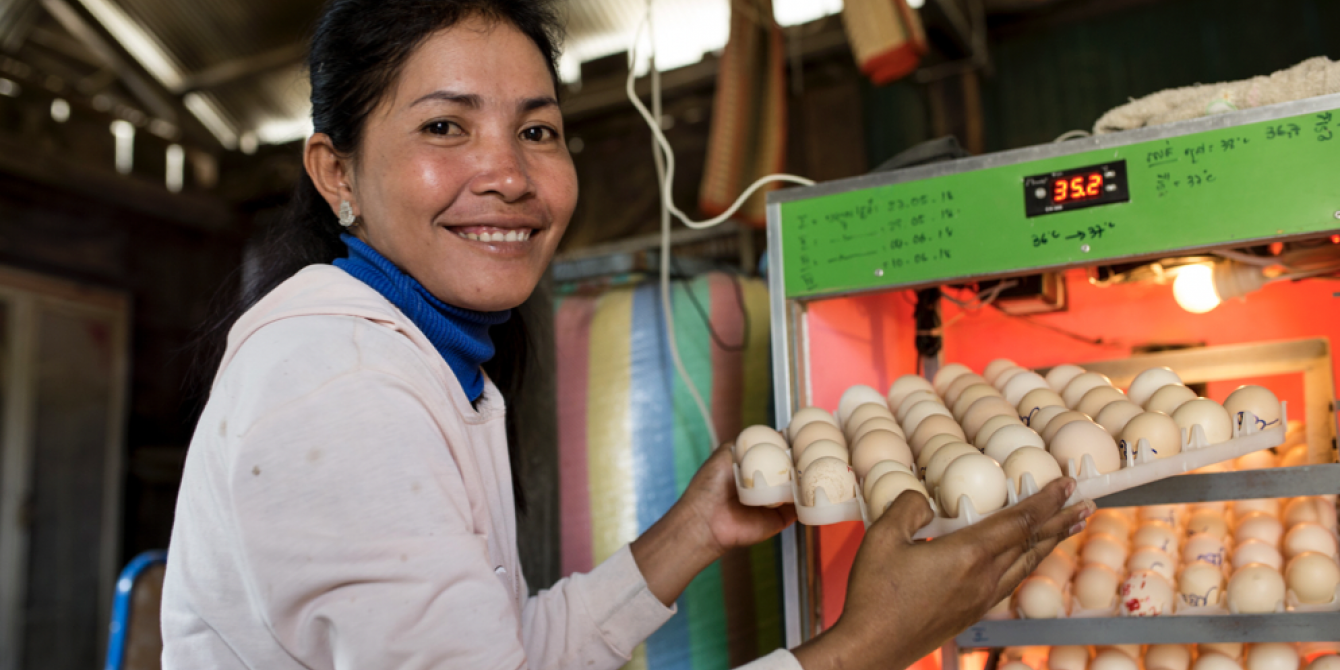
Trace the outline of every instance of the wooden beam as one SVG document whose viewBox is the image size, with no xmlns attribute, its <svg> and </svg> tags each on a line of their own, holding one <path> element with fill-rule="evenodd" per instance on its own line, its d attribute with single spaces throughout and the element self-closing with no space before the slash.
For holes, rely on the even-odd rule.
<svg viewBox="0 0 1340 670">
<path fill-rule="evenodd" d="M 174 93 L 183 94 L 187 92 L 212 89 L 262 74 L 302 63 L 306 56 L 307 48 L 304 43 L 296 43 L 251 56 L 227 61 L 186 76 L 181 85 L 174 89 Z"/>
</svg>

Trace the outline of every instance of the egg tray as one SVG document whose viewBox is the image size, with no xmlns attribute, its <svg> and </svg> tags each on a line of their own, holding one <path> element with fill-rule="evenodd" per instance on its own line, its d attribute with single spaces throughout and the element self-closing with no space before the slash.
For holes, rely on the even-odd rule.
<svg viewBox="0 0 1340 670">
<path fill-rule="evenodd" d="M 1246 430 L 1234 425 L 1232 439 L 1216 444 L 1209 444 L 1203 429 L 1198 424 L 1182 432 L 1182 452 L 1166 458 L 1155 458 L 1147 441 L 1142 438 L 1133 450 L 1123 454 L 1124 467 L 1106 474 L 1099 473 L 1091 456 L 1087 455 L 1078 463 L 1071 459 L 1066 469 L 1069 476 L 1077 481 L 1077 488 L 1066 505 L 1073 505 L 1084 499 L 1095 499 L 1212 465 L 1233 460 L 1252 452 L 1282 445 L 1285 440 L 1288 422 L 1286 402 L 1280 402 L 1280 420 L 1272 428 L 1256 429 L 1257 419 L 1246 411 L 1241 421 Z M 749 506 L 777 506 L 783 504 L 794 504 L 799 522 L 806 525 L 826 525 L 850 521 L 863 521 L 867 528 L 874 520 L 864 501 L 860 484 L 856 484 L 853 499 L 831 504 L 821 489 L 814 507 L 801 504 L 798 473 L 792 469 L 789 483 L 770 487 L 744 488 L 738 461 L 734 468 L 736 488 L 741 502 Z M 942 536 L 975 523 L 995 512 L 979 513 L 966 495 L 960 499 L 960 514 L 955 517 L 944 516 L 935 501 L 930 501 L 937 517 L 915 535 L 919 539 Z M 1007 483 L 1007 509 L 1039 490 L 1031 476 L 1026 474 L 1018 491 L 1012 481 Z"/>
</svg>

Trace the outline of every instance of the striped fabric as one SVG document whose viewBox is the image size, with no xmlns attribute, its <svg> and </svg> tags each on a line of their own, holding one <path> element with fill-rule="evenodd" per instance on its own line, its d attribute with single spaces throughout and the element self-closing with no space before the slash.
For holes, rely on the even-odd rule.
<svg viewBox="0 0 1340 670">
<path fill-rule="evenodd" d="M 587 571 L 660 518 L 674 503 L 712 448 L 695 403 L 672 363 L 657 284 L 653 282 L 565 296 L 557 304 L 556 321 L 563 573 Z M 763 282 L 710 274 L 688 282 L 675 282 L 672 295 L 676 339 L 687 371 L 711 408 L 716 429 L 723 440 L 733 437 L 746 424 L 767 423 L 771 399 L 767 294 Z M 641 647 L 628 667 L 655 670 L 723 670 L 752 660 L 782 646 L 779 562 L 775 541 L 731 553 L 697 577 L 679 600 L 679 613 Z M 703 315 L 707 315 L 724 348 L 714 343 Z M 744 299 L 744 311 L 737 295 L 737 280 Z"/>
</svg>

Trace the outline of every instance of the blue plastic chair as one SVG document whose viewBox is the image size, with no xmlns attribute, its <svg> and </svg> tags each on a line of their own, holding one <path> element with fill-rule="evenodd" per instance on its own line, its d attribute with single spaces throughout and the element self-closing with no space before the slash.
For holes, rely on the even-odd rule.
<svg viewBox="0 0 1340 670">
<path fill-rule="evenodd" d="M 132 609 L 132 596 L 136 582 L 143 572 L 155 565 L 166 563 L 167 551 L 154 550 L 142 553 L 134 558 L 122 571 L 117 581 L 110 627 L 107 658 L 104 670 L 123 670 Z"/>
</svg>

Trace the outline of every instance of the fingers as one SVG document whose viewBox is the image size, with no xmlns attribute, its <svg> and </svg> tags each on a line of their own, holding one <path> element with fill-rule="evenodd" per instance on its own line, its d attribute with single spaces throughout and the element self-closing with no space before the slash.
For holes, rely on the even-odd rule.
<svg viewBox="0 0 1340 670">
<path fill-rule="evenodd" d="M 1061 541 L 1074 534 L 1083 519 L 1088 517 L 1096 508 L 1093 502 L 1085 500 L 1064 510 L 1044 523 L 1027 548 L 1021 547 L 1007 562 L 997 561 L 996 565 L 1001 571 L 1000 587 L 1005 595 L 1009 595 L 1018 584 L 1032 573 L 1043 559 L 1052 552 Z"/>
<path fill-rule="evenodd" d="M 983 542 L 982 546 L 993 554 L 1004 554 L 1012 548 L 1028 546 L 1044 523 L 1053 518 L 1062 508 L 1075 487 L 1074 479 L 1062 478 L 1050 483 L 1037 493 L 1011 507 L 993 514 L 977 524 L 976 541 Z"/>
<path fill-rule="evenodd" d="M 904 542 L 911 543 L 917 532 L 934 520 L 934 513 L 925 496 L 918 491 L 908 490 L 899 495 L 888 508 L 876 525 L 886 529 Z"/>
<path fill-rule="evenodd" d="M 1016 545 L 999 554 L 994 564 L 1003 571 L 1016 562 L 1024 553 L 1043 540 L 1055 538 L 1058 542 L 1076 533 L 1070 532 L 1097 508 L 1092 501 L 1085 500 L 1062 511 L 1043 522 L 1030 537 L 1027 545 Z"/>
</svg>

